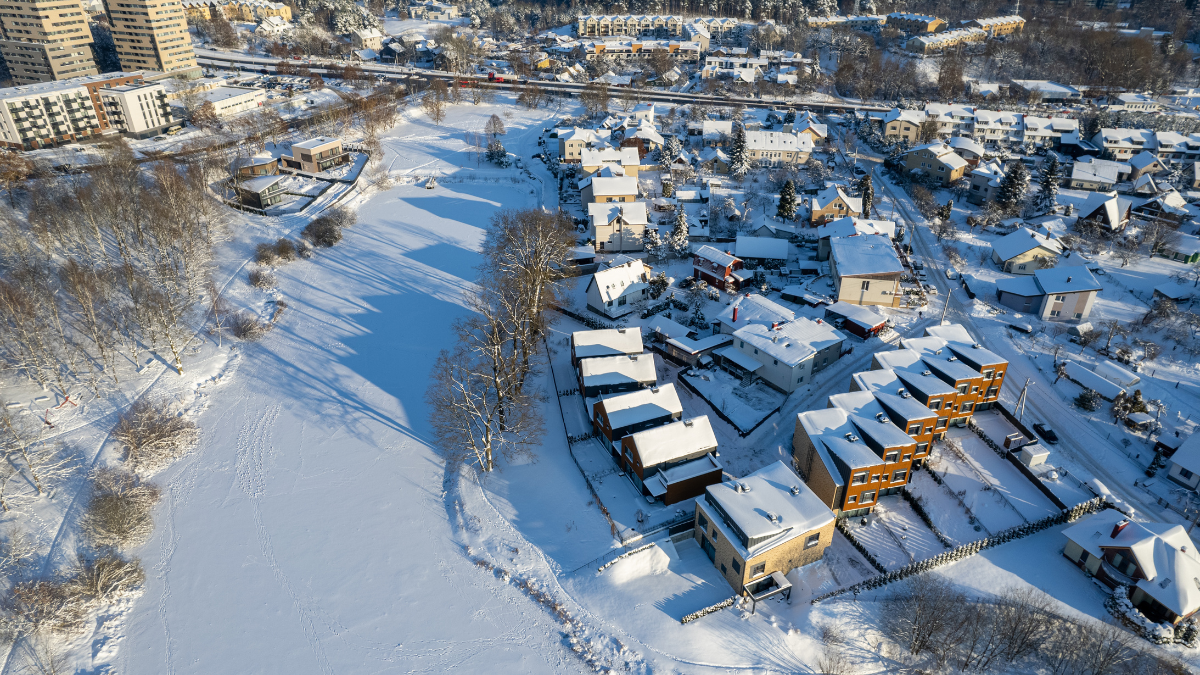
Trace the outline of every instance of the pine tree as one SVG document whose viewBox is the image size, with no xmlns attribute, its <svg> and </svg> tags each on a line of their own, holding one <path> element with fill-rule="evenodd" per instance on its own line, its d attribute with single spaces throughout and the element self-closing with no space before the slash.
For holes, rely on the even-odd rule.
<svg viewBox="0 0 1200 675">
<path fill-rule="evenodd" d="M 796 119 L 796 113 L 794 109 L 789 109 L 786 113 L 783 119 L 783 124 L 793 124 Z"/>
<path fill-rule="evenodd" d="M 781 190 L 777 210 L 777 217 L 786 220 L 790 220 L 795 217 L 796 209 L 796 193 L 793 181 L 788 179 Z"/>
<path fill-rule="evenodd" d="M 1013 163 L 1001 182 L 996 200 L 997 204 L 1007 212 L 1016 215 L 1024 201 L 1029 185 L 1029 174 L 1023 162 L 1018 161 Z"/>
<path fill-rule="evenodd" d="M 1051 154 L 1045 168 L 1040 184 L 1040 191 L 1038 199 L 1038 209 L 1044 213 L 1051 213 L 1057 206 L 1057 197 L 1059 185 L 1062 179 L 1062 170 L 1056 156 Z"/>
<path fill-rule="evenodd" d="M 671 135 L 666 138 L 663 146 L 662 157 L 665 163 L 674 160 L 682 151 L 682 144 L 677 136 Z"/>
<path fill-rule="evenodd" d="M 736 179 L 740 180 L 745 177 L 749 170 L 749 163 L 747 155 L 745 129 L 741 124 L 736 123 L 730 149 L 730 169 L 731 173 Z"/>
<path fill-rule="evenodd" d="M 690 252 L 688 219 L 682 205 L 677 206 L 674 228 L 667 243 L 671 252 L 680 257 L 686 257 Z"/>
<path fill-rule="evenodd" d="M 869 173 L 863 176 L 859 181 L 858 186 L 862 201 L 863 218 L 870 219 L 873 208 L 874 195 L 872 179 Z"/>
<path fill-rule="evenodd" d="M 647 227 L 643 241 L 644 250 L 650 258 L 657 259 L 665 258 L 667 253 L 667 248 L 656 227 Z"/>
<path fill-rule="evenodd" d="M 662 195 L 664 198 L 668 198 L 672 197 L 674 193 L 674 189 L 673 182 L 668 180 L 662 180 Z"/>
</svg>

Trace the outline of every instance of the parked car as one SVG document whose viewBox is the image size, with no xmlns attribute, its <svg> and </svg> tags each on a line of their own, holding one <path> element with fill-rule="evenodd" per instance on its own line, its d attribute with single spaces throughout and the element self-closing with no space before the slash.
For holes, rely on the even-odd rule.
<svg viewBox="0 0 1200 675">
<path fill-rule="evenodd" d="M 1045 441 L 1051 444 L 1058 444 L 1058 439 L 1057 434 L 1052 429 L 1041 423 L 1035 423 L 1033 426 L 1034 431 Z"/>
<path fill-rule="evenodd" d="M 959 274 L 957 270 L 953 267 L 948 267 L 945 272 L 947 278 L 951 280 L 955 280 L 959 278 Z"/>
</svg>

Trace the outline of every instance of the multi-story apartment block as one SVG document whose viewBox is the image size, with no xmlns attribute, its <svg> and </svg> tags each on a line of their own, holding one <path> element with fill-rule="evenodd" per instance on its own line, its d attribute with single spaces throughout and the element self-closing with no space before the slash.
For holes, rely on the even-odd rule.
<svg viewBox="0 0 1200 675">
<path fill-rule="evenodd" d="M 1024 143 L 1051 148 L 1059 148 L 1063 134 L 1078 133 L 1079 129 L 1079 123 L 1078 119 L 1060 118 L 1047 118 L 1024 115 Z"/>
<path fill-rule="evenodd" d="M 1170 131 L 1156 131 L 1157 156 L 1160 161 L 1167 164 L 1191 164 L 1200 159 L 1200 134 L 1194 134 L 1186 136 Z"/>
<path fill-rule="evenodd" d="M 227 18 L 249 22 L 259 21 L 274 16 L 290 22 L 292 18 L 291 8 L 285 4 L 268 0 L 241 0 L 226 4 L 222 8 Z"/>
<path fill-rule="evenodd" d="M 122 68 L 128 70 L 151 70 L 193 77 L 200 73 L 191 45 L 186 16 L 180 0 L 104 0 L 112 26 L 113 39 Z"/>
<path fill-rule="evenodd" d="M 971 20 L 966 22 L 967 26 L 981 29 L 987 32 L 989 36 L 994 37 L 1008 35 L 1023 30 L 1026 21 L 1018 15 L 1008 15 Z"/>
<path fill-rule="evenodd" d="M 924 111 L 927 119 L 936 122 L 938 126 L 938 134 L 943 137 L 962 136 L 969 136 L 972 132 L 975 116 L 975 108 L 971 106 L 956 104 L 928 103 Z"/>
<path fill-rule="evenodd" d="M 46 82 L 0 89 L 0 135 L 4 147 L 25 150 L 56 146 L 61 143 L 76 141 L 110 129 L 110 120 L 100 93 L 108 88 L 131 84 L 141 86 L 143 74 L 139 72 L 95 75 L 56 82 Z"/>
<path fill-rule="evenodd" d="M 79 0 L 65 0 L 51 4 L 46 0 L 14 0 L 4 5 L 0 15 L 0 53 L 7 65 L 14 83 L 19 85 L 53 81 L 98 74 L 91 47 L 93 41 L 87 14 Z"/>
<path fill-rule="evenodd" d="M 648 58 L 657 52 L 664 52 L 676 60 L 691 63 L 698 63 L 702 49 L 700 42 L 694 41 L 639 39 L 625 40 L 614 38 L 582 42 L 577 49 L 578 54 L 585 60 L 593 60 L 604 57 L 611 58 L 619 62 L 637 59 Z"/>
<path fill-rule="evenodd" d="M 139 139 L 152 136 L 176 123 L 163 85 L 154 83 L 135 85 L 124 85 L 103 89 L 99 92 L 109 124 L 122 133 Z"/>
<path fill-rule="evenodd" d="M 945 29 L 947 25 L 945 21 L 932 16 L 899 12 L 895 12 L 887 15 L 886 25 L 914 35 L 921 34 L 934 33 Z"/>
<path fill-rule="evenodd" d="M 461 14 L 459 8 L 453 5 L 437 2 L 433 0 L 427 0 L 426 2 L 410 4 L 408 8 L 409 17 L 414 19 L 437 20 L 448 20 L 458 18 Z"/>
<path fill-rule="evenodd" d="M 1157 143 L 1154 131 L 1143 129 L 1102 129 L 1090 140 L 1094 145 L 1112 154 L 1113 158 L 1118 161 L 1125 161 L 1145 150 L 1153 152 L 1157 150 Z"/>
<path fill-rule="evenodd" d="M 848 16 L 838 15 L 819 17 L 809 16 L 806 20 L 808 26 L 820 28 L 842 26 L 857 30 L 869 30 L 878 29 L 884 26 L 888 20 L 887 15 L 852 15 Z"/>
<path fill-rule="evenodd" d="M 940 52 L 958 45 L 985 41 L 988 37 L 987 32 L 977 28 L 961 28 L 939 33 L 922 35 L 910 39 L 906 44 L 906 49 L 911 52 L 926 54 Z"/>
<path fill-rule="evenodd" d="M 805 134 L 776 131 L 756 131 L 746 131 L 746 149 L 748 158 L 761 164 L 774 166 L 792 164 L 803 164 L 808 161 L 814 147 L 810 136 Z"/>
<path fill-rule="evenodd" d="M 705 58 L 705 65 L 700 74 L 702 78 L 708 78 L 726 76 L 753 81 L 759 79 L 764 71 L 769 67 L 768 59 L 759 57 L 709 56 Z"/>
<path fill-rule="evenodd" d="M 1024 139 L 1024 122 L 1023 115 L 1006 111 L 976 110 L 973 134 L 975 140 L 983 144 L 1002 142 L 1014 144 L 1021 144 Z"/>
<path fill-rule="evenodd" d="M 578 37 L 609 36 L 644 36 L 661 37 L 682 36 L 684 21 L 681 16 L 650 15 L 583 15 L 578 18 L 577 33 Z"/>
</svg>

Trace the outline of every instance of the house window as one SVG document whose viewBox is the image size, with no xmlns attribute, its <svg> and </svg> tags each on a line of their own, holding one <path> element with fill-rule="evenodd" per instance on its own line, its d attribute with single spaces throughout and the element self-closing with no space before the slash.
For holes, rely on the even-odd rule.
<svg viewBox="0 0 1200 675">
<path fill-rule="evenodd" d="M 871 481 L 869 482 L 878 482 L 879 480 L 880 475 L 878 474 L 872 474 L 871 477 Z"/>
<path fill-rule="evenodd" d="M 861 472 L 853 475 L 851 485 L 858 485 L 863 484 L 867 482 L 868 474 L 867 472 Z"/>
<path fill-rule="evenodd" d="M 945 428 L 947 424 L 947 418 L 943 417 L 939 417 L 936 425 L 935 429 L 939 430 Z"/>
<path fill-rule="evenodd" d="M 1049 313 L 1051 317 L 1057 317 L 1062 313 L 1058 310 L 1053 310 Z"/>
<path fill-rule="evenodd" d="M 847 502 L 849 504 L 854 504 L 857 502 L 858 496 L 856 495 L 852 495 L 848 497 Z"/>
<path fill-rule="evenodd" d="M 887 453 L 884 457 L 885 462 L 890 463 L 897 461 L 899 455 L 899 451 L 892 451 Z"/>
<path fill-rule="evenodd" d="M 735 558 L 731 560 L 732 567 L 735 573 L 740 575 L 742 570 L 740 562 Z"/>
<path fill-rule="evenodd" d="M 707 531 L 708 527 L 708 522 L 705 516 L 702 512 L 697 511 L 698 521 L 699 526 L 702 531 Z"/>
<path fill-rule="evenodd" d="M 862 493 L 860 503 L 863 504 L 867 504 L 873 502 L 875 495 L 875 491 L 868 491 Z"/>
<path fill-rule="evenodd" d="M 807 549 L 817 545 L 820 543 L 820 534 L 818 533 L 809 536 L 805 543 L 805 549 Z"/>
<path fill-rule="evenodd" d="M 1182 478 L 1186 480 L 1192 478 L 1194 474 L 1189 470 L 1182 467 L 1178 467 L 1178 475 Z"/>
<path fill-rule="evenodd" d="M 931 399 L 928 405 L 929 409 L 936 411 L 941 409 L 942 401 L 941 399 Z"/>
<path fill-rule="evenodd" d="M 751 572 L 751 578 L 765 574 L 765 563 L 759 563 L 752 567 Z"/>
<path fill-rule="evenodd" d="M 1024 270 L 1026 269 L 1026 265 L 1025 264 L 1021 264 L 1016 268 L 1019 270 Z"/>
<path fill-rule="evenodd" d="M 868 281 L 863 281 L 861 285 L 861 290 L 869 290 L 869 286 L 870 282 Z"/>
<path fill-rule="evenodd" d="M 1082 319 L 1083 317 L 1082 313 L 1075 313 L 1073 316 L 1074 319 Z"/>
<path fill-rule="evenodd" d="M 922 425 L 919 423 L 908 426 L 908 435 L 918 435 L 921 433 Z"/>
<path fill-rule="evenodd" d="M 902 458 L 902 461 L 906 462 L 911 460 L 913 454 L 909 453 L 905 453 Z"/>
<path fill-rule="evenodd" d="M 902 482 L 906 479 L 907 471 L 905 470 L 898 470 L 893 473 L 892 478 L 892 482 Z"/>
<path fill-rule="evenodd" d="M 957 389 L 958 393 L 964 395 L 970 392 L 971 385 L 969 384 L 960 385 Z"/>
<path fill-rule="evenodd" d="M 721 570 L 723 574 L 727 574 L 727 569 L 725 564 L 723 562 L 721 565 Z"/>
<path fill-rule="evenodd" d="M 1065 301 L 1065 296 L 1063 295 L 1056 295 L 1053 299 L 1057 302 L 1061 302 Z"/>
<path fill-rule="evenodd" d="M 982 374 L 984 379 L 992 379 L 994 374 L 994 370 L 985 370 Z"/>
</svg>

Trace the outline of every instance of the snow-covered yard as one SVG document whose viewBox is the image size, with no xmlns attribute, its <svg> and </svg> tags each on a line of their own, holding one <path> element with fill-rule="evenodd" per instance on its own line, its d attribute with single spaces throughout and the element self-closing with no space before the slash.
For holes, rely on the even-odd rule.
<svg viewBox="0 0 1200 675">
<path fill-rule="evenodd" d="M 945 551 L 945 547 L 901 495 L 891 495 L 880 498 L 873 513 L 868 519 L 868 525 L 862 525 L 860 518 L 847 519 L 846 523 L 855 538 L 866 547 L 877 560 L 889 570 L 897 569 L 916 561 L 928 559 Z"/>
<path fill-rule="evenodd" d="M 749 386 L 742 386 L 741 381 L 723 369 L 714 368 L 709 370 L 699 371 L 694 377 L 685 372 L 680 373 L 679 377 L 686 380 L 715 410 L 719 410 L 728 419 L 743 433 L 749 432 L 778 409 L 787 397 L 778 391 L 761 382 L 756 382 Z"/>
</svg>

